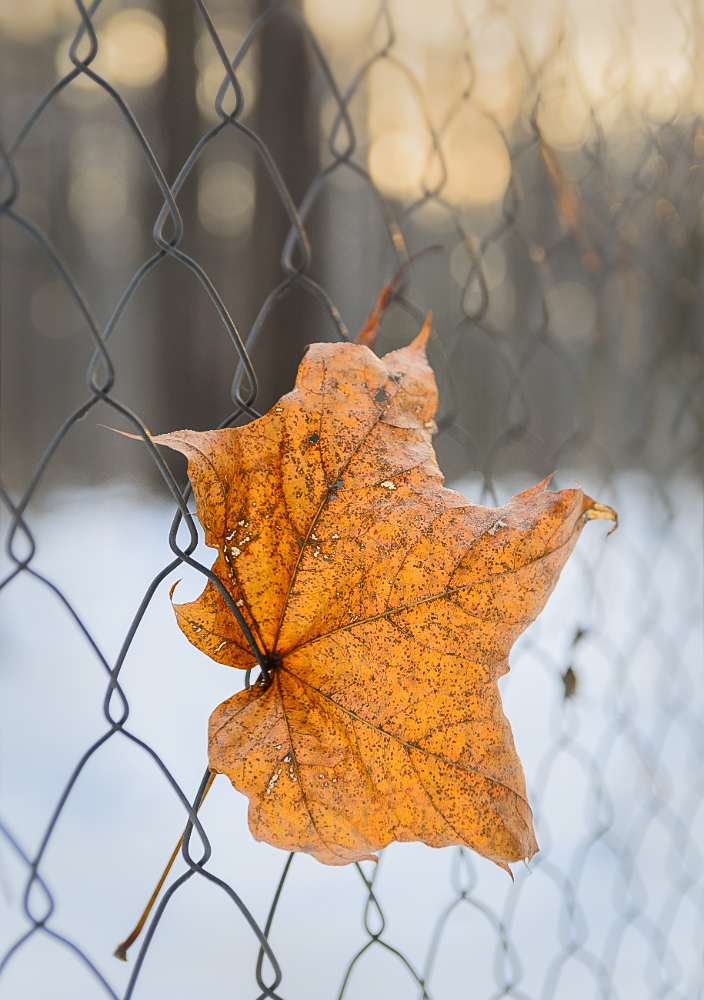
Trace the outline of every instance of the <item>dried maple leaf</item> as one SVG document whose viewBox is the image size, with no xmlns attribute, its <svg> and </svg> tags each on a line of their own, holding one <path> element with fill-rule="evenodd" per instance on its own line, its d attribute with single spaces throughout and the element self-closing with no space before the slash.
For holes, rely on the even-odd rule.
<svg viewBox="0 0 704 1000">
<path fill-rule="evenodd" d="M 222 703 L 210 717 L 209 767 L 224 774 L 250 799 L 249 822 L 254 837 L 287 850 L 304 851 L 331 865 L 366 859 L 392 841 L 421 841 L 437 847 L 462 843 L 504 867 L 537 851 L 522 771 L 497 688 L 513 642 L 542 609 L 586 519 L 616 516 L 575 489 L 547 493 L 543 483 L 495 510 L 479 506 L 444 488 L 431 443 L 437 400 L 436 384 L 425 354 L 429 323 L 410 346 L 379 359 L 362 344 L 312 344 L 300 367 L 295 388 L 266 415 L 245 427 L 200 433 L 183 431 L 154 439 L 185 454 L 207 544 L 219 550 L 213 570 L 229 592 L 265 656 L 270 675 Z M 251 648 L 217 587 L 209 582 L 199 600 L 175 606 L 178 622 L 191 642 L 218 662 L 246 670 L 256 665 Z"/>
</svg>

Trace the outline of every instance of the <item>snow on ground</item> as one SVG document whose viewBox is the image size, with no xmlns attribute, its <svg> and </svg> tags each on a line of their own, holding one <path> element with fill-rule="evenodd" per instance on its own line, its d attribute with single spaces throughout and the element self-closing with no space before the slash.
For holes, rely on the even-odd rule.
<svg viewBox="0 0 704 1000">
<path fill-rule="evenodd" d="M 514 885 L 503 871 L 473 856 L 466 865 L 454 849 L 438 851 L 419 845 L 392 845 L 382 856 L 374 887 L 387 923 L 383 938 L 422 971 L 439 914 L 456 898 L 458 883 L 472 889 L 447 920 L 428 978 L 428 993 L 437 1000 L 497 997 L 501 985 L 518 978 L 514 996 L 568 1000 L 605 996 L 637 1000 L 649 995 L 696 999 L 702 988 L 704 810 L 703 806 L 704 692 L 702 641 L 702 486 L 684 479 L 660 490 L 644 475 L 627 474 L 605 485 L 583 481 L 584 489 L 620 510 L 621 528 L 607 540 L 608 524 L 589 524 L 542 617 L 518 643 L 501 690 L 527 776 L 541 851 L 527 870 L 517 866 Z M 184 811 L 153 759 L 119 733 L 102 745 L 85 766 L 54 829 L 40 870 L 57 904 L 48 926 L 78 944 L 122 997 L 137 953 L 124 965 L 111 955 L 140 912 L 183 827 Z M 0 594 L 0 819 L 27 854 L 34 852 L 80 755 L 108 730 L 103 713 L 106 671 L 55 593 L 25 572 Z M 148 583 L 168 559 L 169 507 L 117 488 L 59 494 L 27 516 L 38 546 L 32 567 L 60 588 L 112 664 Z M 137 633 L 120 677 L 131 708 L 127 729 L 155 749 L 188 796 L 193 796 L 206 766 L 206 725 L 210 711 L 238 687 L 242 678 L 196 651 L 178 631 L 169 605 L 168 589 L 180 578 L 179 599 L 193 599 L 203 586 L 197 573 L 183 566 L 161 585 Z M 133 996 L 147 1000 L 255 998 L 256 940 L 235 906 L 219 888 L 193 878 L 166 909 Z M 366 889 L 356 868 L 329 869 L 304 856 L 295 857 L 270 936 L 285 975 L 277 993 L 288 1000 L 335 998 L 349 960 L 368 940 L 363 924 Z M 214 852 L 208 868 L 231 884 L 260 923 L 265 918 L 287 855 L 250 838 L 244 799 L 219 777 L 201 813 Z M 38 933 L 11 958 L 0 982 L 0 1000 L 87 1000 L 107 993 L 66 946 Z M 347 998 L 418 998 L 419 989 L 394 954 L 376 945 L 365 952 L 349 979 Z M 0 836 L 0 944 L 3 950 L 28 929 L 21 908 L 27 868 Z M 562 674 L 572 665 L 578 684 L 574 697 L 565 701 Z M 495 922 L 506 923 L 511 947 L 502 952 Z M 468 480 L 456 488 L 479 501 L 479 484 Z M 500 484 L 500 502 L 528 481 Z M 34 913 L 46 905 L 32 892 Z"/>
</svg>

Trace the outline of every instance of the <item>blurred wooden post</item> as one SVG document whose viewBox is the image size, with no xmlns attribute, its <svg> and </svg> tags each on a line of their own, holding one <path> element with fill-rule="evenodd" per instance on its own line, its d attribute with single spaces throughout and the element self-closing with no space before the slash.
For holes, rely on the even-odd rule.
<svg viewBox="0 0 704 1000">
<path fill-rule="evenodd" d="M 160 431 L 181 428 L 205 429 L 218 419 L 210 392 L 194 378 L 200 348 L 197 327 L 197 298 L 202 294 L 197 277 L 174 259 L 167 258 L 158 265 L 155 275 L 156 293 L 154 324 L 154 364 Z M 159 113 L 160 129 L 157 142 L 157 154 L 168 184 L 172 184 L 197 142 L 203 130 L 196 102 L 197 71 L 194 57 L 196 33 L 193 0 L 158 0 L 156 11 L 164 23 L 168 55 L 168 63 L 162 83 L 162 97 Z M 187 253 L 194 253 L 197 222 L 197 187 L 194 176 L 188 180 L 178 195 L 177 202 L 184 224 L 184 235 L 179 246 Z M 173 228 L 169 219 L 164 228 L 166 239 L 172 235 Z M 162 203 L 157 192 L 154 202 Z"/>
<path fill-rule="evenodd" d="M 221 355 L 203 327 L 205 294 L 199 287 L 197 278 L 175 261 L 167 259 L 158 266 L 155 326 L 155 372 L 160 396 L 158 430 L 186 427 L 198 429 L 215 426 L 224 416 L 222 394 L 213 392 L 216 378 L 212 367 L 228 363 L 229 353 Z M 300 26 L 284 14 L 273 19 L 259 35 L 259 87 L 254 109 L 246 121 L 262 137 L 296 202 L 299 203 L 318 168 L 318 150 L 312 120 L 310 59 Z M 196 102 L 197 72 L 194 59 L 196 31 L 192 0 L 159 0 L 158 12 L 164 23 L 169 59 L 162 86 L 161 125 L 157 152 L 167 179 L 171 184 L 204 130 Z M 254 157 L 257 200 L 248 254 L 239 260 L 236 276 L 214 259 L 206 267 L 221 292 L 229 299 L 233 284 L 238 289 L 237 301 L 231 303 L 234 318 L 244 340 L 265 298 L 285 276 L 279 261 L 290 223 L 261 157 Z M 265 325 L 254 358 L 261 389 L 256 408 L 267 408 L 291 387 L 305 345 L 312 337 L 308 294 L 296 289 L 273 309 Z M 177 198 L 185 229 L 181 248 L 197 256 L 197 183 L 192 177 Z M 255 0 L 250 16 L 252 20 L 269 8 L 268 0 Z M 222 261 L 231 261 L 223 247 Z M 171 233 L 171 223 L 166 223 L 165 236 Z M 218 358 L 205 354 L 216 349 Z M 237 365 L 233 354 L 232 375 Z"/>
<path fill-rule="evenodd" d="M 254 127 L 272 155 L 296 204 L 300 202 L 319 168 L 319 161 L 311 87 L 312 68 L 307 44 L 299 25 L 285 15 L 278 15 L 266 26 L 260 36 L 259 49 L 260 84 L 254 115 Z M 256 405 L 259 410 L 266 409 L 291 388 L 305 345 L 316 337 L 311 325 L 315 317 L 322 319 L 322 313 L 312 309 L 308 293 L 295 288 L 270 312 L 255 355 L 255 362 L 260 381 L 260 395 Z M 289 228 L 289 222 L 263 161 L 257 156 L 256 172 L 257 202 L 252 239 L 252 289 L 255 311 L 284 277 L 280 262 L 281 254 Z M 257 17 L 271 6 L 268 0 L 255 0 Z"/>
</svg>

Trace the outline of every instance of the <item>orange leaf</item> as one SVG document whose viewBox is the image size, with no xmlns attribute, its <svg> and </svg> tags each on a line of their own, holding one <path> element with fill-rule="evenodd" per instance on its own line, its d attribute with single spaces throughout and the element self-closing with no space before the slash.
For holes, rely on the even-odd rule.
<svg viewBox="0 0 704 1000">
<path fill-rule="evenodd" d="M 496 686 L 514 641 L 541 611 L 587 519 L 617 517 L 576 489 L 547 493 L 543 482 L 495 510 L 472 504 L 444 486 L 431 443 L 437 400 L 436 384 L 425 354 L 429 324 L 411 345 L 379 359 L 362 344 L 312 344 L 300 367 L 295 388 L 264 416 L 245 427 L 200 433 L 183 430 L 154 439 L 185 454 L 207 544 L 219 550 L 213 570 L 229 591 L 271 667 L 270 683 L 260 680 L 217 707 L 210 719 L 209 754 L 211 770 L 223 773 L 250 799 L 249 822 L 254 837 L 286 850 L 306 851 L 327 864 L 345 864 L 367 858 L 392 841 L 421 841 L 437 847 L 462 843 L 500 865 L 532 856 L 537 850 L 523 774 Z M 246 671 L 257 664 L 220 591 L 209 581 L 200 599 L 174 608 L 188 640 L 217 661 Z"/>
</svg>

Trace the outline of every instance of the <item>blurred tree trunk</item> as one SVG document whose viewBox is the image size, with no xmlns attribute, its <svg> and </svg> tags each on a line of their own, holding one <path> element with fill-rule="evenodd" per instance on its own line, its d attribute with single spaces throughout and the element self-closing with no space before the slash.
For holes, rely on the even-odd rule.
<svg viewBox="0 0 704 1000">
<path fill-rule="evenodd" d="M 156 314 L 154 318 L 155 372 L 160 398 L 159 429 L 193 428 L 204 429 L 218 422 L 212 395 L 193 375 L 198 369 L 199 340 L 197 326 L 197 298 L 202 294 L 197 277 L 178 261 L 168 257 L 155 268 Z M 165 26 L 168 61 L 162 85 L 162 101 L 158 110 L 160 126 L 158 159 L 168 183 L 172 185 L 203 131 L 196 102 L 197 71 L 194 57 L 196 33 L 193 0 L 158 0 L 156 10 Z M 193 255 L 197 237 L 197 186 L 193 176 L 186 183 L 176 199 L 184 226 L 184 235 L 178 247 Z M 168 240 L 173 232 L 172 222 L 167 220 L 163 234 Z M 154 202 L 160 207 L 162 196 L 157 192 Z"/>
<path fill-rule="evenodd" d="M 212 350 L 212 341 L 203 329 L 202 291 L 197 278 L 178 262 L 167 258 L 156 268 L 155 367 L 161 397 L 159 430 L 181 427 L 202 429 L 216 425 L 223 417 L 222 398 L 214 390 L 217 380 L 212 367 L 225 363 L 224 353 L 213 359 L 203 355 Z M 300 202 L 319 167 L 313 116 L 310 55 L 300 26 L 285 15 L 278 15 L 264 29 L 258 39 L 260 85 L 252 113 L 246 122 L 259 134 L 273 158 L 296 204 Z M 203 131 L 196 101 L 197 73 L 194 58 L 196 31 L 192 0 L 158 0 L 158 12 L 164 23 L 169 59 L 161 90 L 159 159 L 168 182 L 172 183 Z M 264 162 L 257 154 L 255 170 L 257 202 L 246 275 L 230 275 L 228 267 L 208 269 L 217 287 L 226 293 L 235 282 L 249 301 L 235 304 L 235 322 L 253 320 L 267 296 L 284 278 L 280 260 L 290 223 Z M 257 409 L 266 409 L 291 387 L 304 347 L 311 339 L 311 305 L 308 294 L 296 288 L 271 310 L 253 356 L 260 386 Z M 197 256 L 197 186 L 194 179 L 187 181 L 177 199 L 185 230 L 180 247 Z M 270 7 L 268 0 L 253 0 L 252 20 Z M 244 340 L 249 333 L 248 324 L 239 329 Z M 170 221 L 163 232 L 168 237 L 172 232 Z M 232 357 L 232 375 L 236 366 Z"/>
<path fill-rule="evenodd" d="M 303 32 L 297 23 L 285 15 L 278 15 L 266 26 L 260 36 L 260 85 L 255 109 L 253 127 L 262 138 L 281 173 L 295 203 L 299 204 L 319 168 L 319 161 L 313 102 L 311 58 Z M 311 329 L 314 315 L 309 294 L 296 287 L 269 313 L 254 359 L 260 383 L 260 393 L 256 405 L 260 411 L 268 408 L 291 387 L 306 344 L 316 338 Z M 254 220 L 252 290 L 256 310 L 285 276 L 280 260 L 290 223 L 263 160 L 258 155 L 256 168 L 257 206 Z M 259 16 L 271 6 L 269 0 L 256 0 L 255 16 Z"/>
</svg>

